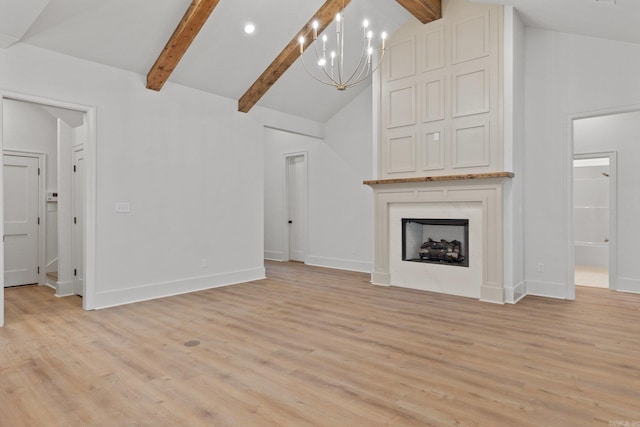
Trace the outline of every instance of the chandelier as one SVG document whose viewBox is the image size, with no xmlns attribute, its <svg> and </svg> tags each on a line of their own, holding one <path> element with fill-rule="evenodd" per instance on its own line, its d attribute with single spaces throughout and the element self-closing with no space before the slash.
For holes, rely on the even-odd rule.
<svg viewBox="0 0 640 427">
<path fill-rule="evenodd" d="M 323 84 L 335 87 L 340 91 L 356 85 L 368 78 L 374 73 L 381 63 L 385 52 L 386 32 L 382 32 L 380 38 L 379 53 L 377 61 L 373 56 L 375 49 L 372 45 L 374 34 L 369 28 L 369 22 L 366 18 L 362 23 L 363 31 L 362 47 L 357 66 L 350 72 L 345 72 L 344 25 L 344 14 L 341 10 L 335 17 L 336 29 L 335 44 L 330 45 L 328 51 L 329 37 L 324 33 L 321 38 L 321 47 L 319 47 L 318 34 L 319 22 L 316 20 L 312 22 L 312 43 L 315 49 L 317 67 L 320 69 L 317 73 L 311 72 L 304 61 L 305 39 L 302 35 L 299 39 L 301 61 L 306 72 L 313 78 Z"/>
</svg>

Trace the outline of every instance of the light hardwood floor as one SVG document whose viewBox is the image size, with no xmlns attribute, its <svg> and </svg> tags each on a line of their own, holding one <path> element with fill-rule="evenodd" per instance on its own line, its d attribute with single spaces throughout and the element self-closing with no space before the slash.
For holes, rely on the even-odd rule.
<svg viewBox="0 0 640 427">
<path fill-rule="evenodd" d="M 266 263 L 269 279 L 201 292 L 85 313 L 78 297 L 56 298 L 49 287 L 6 288 L 6 326 L 0 329 L 0 426 L 428 426 L 591 426 L 640 425 L 640 296 L 581 287 L 574 302 L 528 297 L 516 305 L 498 306 L 465 298 L 369 285 L 367 274 L 316 268 L 293 263 Z M 201 343 L 190 348 L 183 344 L 193 339 Z"/>
</svg>

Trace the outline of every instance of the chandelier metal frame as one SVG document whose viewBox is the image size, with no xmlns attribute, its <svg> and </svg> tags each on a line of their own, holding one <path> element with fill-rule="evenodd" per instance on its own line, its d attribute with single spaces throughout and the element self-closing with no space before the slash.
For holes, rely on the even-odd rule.
<svg viewBox="0 0 640 427">
<path fill-rule="evenodd" d="M 375 50 L 372 45 L 373 33 L 369 28 L 369 22 L 366 18 L 363 22 L 363 37 L 361 54 L 357 65 L 351 73 L 345 74 L 344 65 L 344 57 L 345 53 L 344 46 L 344 11 L 339 11 L 335 16 L 336 29 L 336 49 L 330 51 L 327 58 L 327 48 L 328 36 L 324 33 L 321 38 L 322 44 L 321 50 L 318 46 L 318 21 L 314 20 L 311 25 L 313 39 L 311 43 L 314 47 L 318 66 L 322 70 L 321 78 L 310 71 L 304 60 L 305 39 L 302 35 L 299 39 L 301 61 L 305 70 L 312 78 L 321 83 L 342 90 L 355 86 L 368 78 L 376 71 L 381 64 L 386 50 L 386 32 L 382 32 L 380 37 L 379 58 L 373 65 L 373 54 Z"/>
</svg>

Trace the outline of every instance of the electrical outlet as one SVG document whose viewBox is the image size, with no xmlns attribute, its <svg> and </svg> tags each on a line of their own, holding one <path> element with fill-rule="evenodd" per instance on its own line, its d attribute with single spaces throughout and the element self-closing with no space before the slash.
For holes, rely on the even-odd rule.
<svg viewBox="0 0 640 427">
<path fill-rule="evenodd" d="M 206 259 L 202 259 L 201 262 L 201 268 L 206 269 L 207 267 L 207 261 Z"/>
<path fill-rule="evenodd" d="M 538 263 L 537 267 L 537 271 L 540 272 L 544 272 L 544 264 L 542 263 Z"/>
<path fill-rule="evenodd" d="M 351 254 L 353 255 L 357 254 L 357 248 L 353 247 L 351 250 Z"/>
</svg>

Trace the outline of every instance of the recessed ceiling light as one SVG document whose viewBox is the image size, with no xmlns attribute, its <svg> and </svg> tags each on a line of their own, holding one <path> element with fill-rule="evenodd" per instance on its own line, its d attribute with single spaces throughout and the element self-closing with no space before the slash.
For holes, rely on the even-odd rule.
<svg viewBox="0 0 640 427">
<path fill-rule="evenodd" d="M 594 0 L 595 3 L 601 5 L 616 5 L 615 0 Z"/>
<path fill-rule="evenodd" d="M 252 34 L 255 30 L 256 29 L 254 24 L 250 23 L 247 23 L 244 28 L 244 32 L 247 34 Z"/>
</svg>

